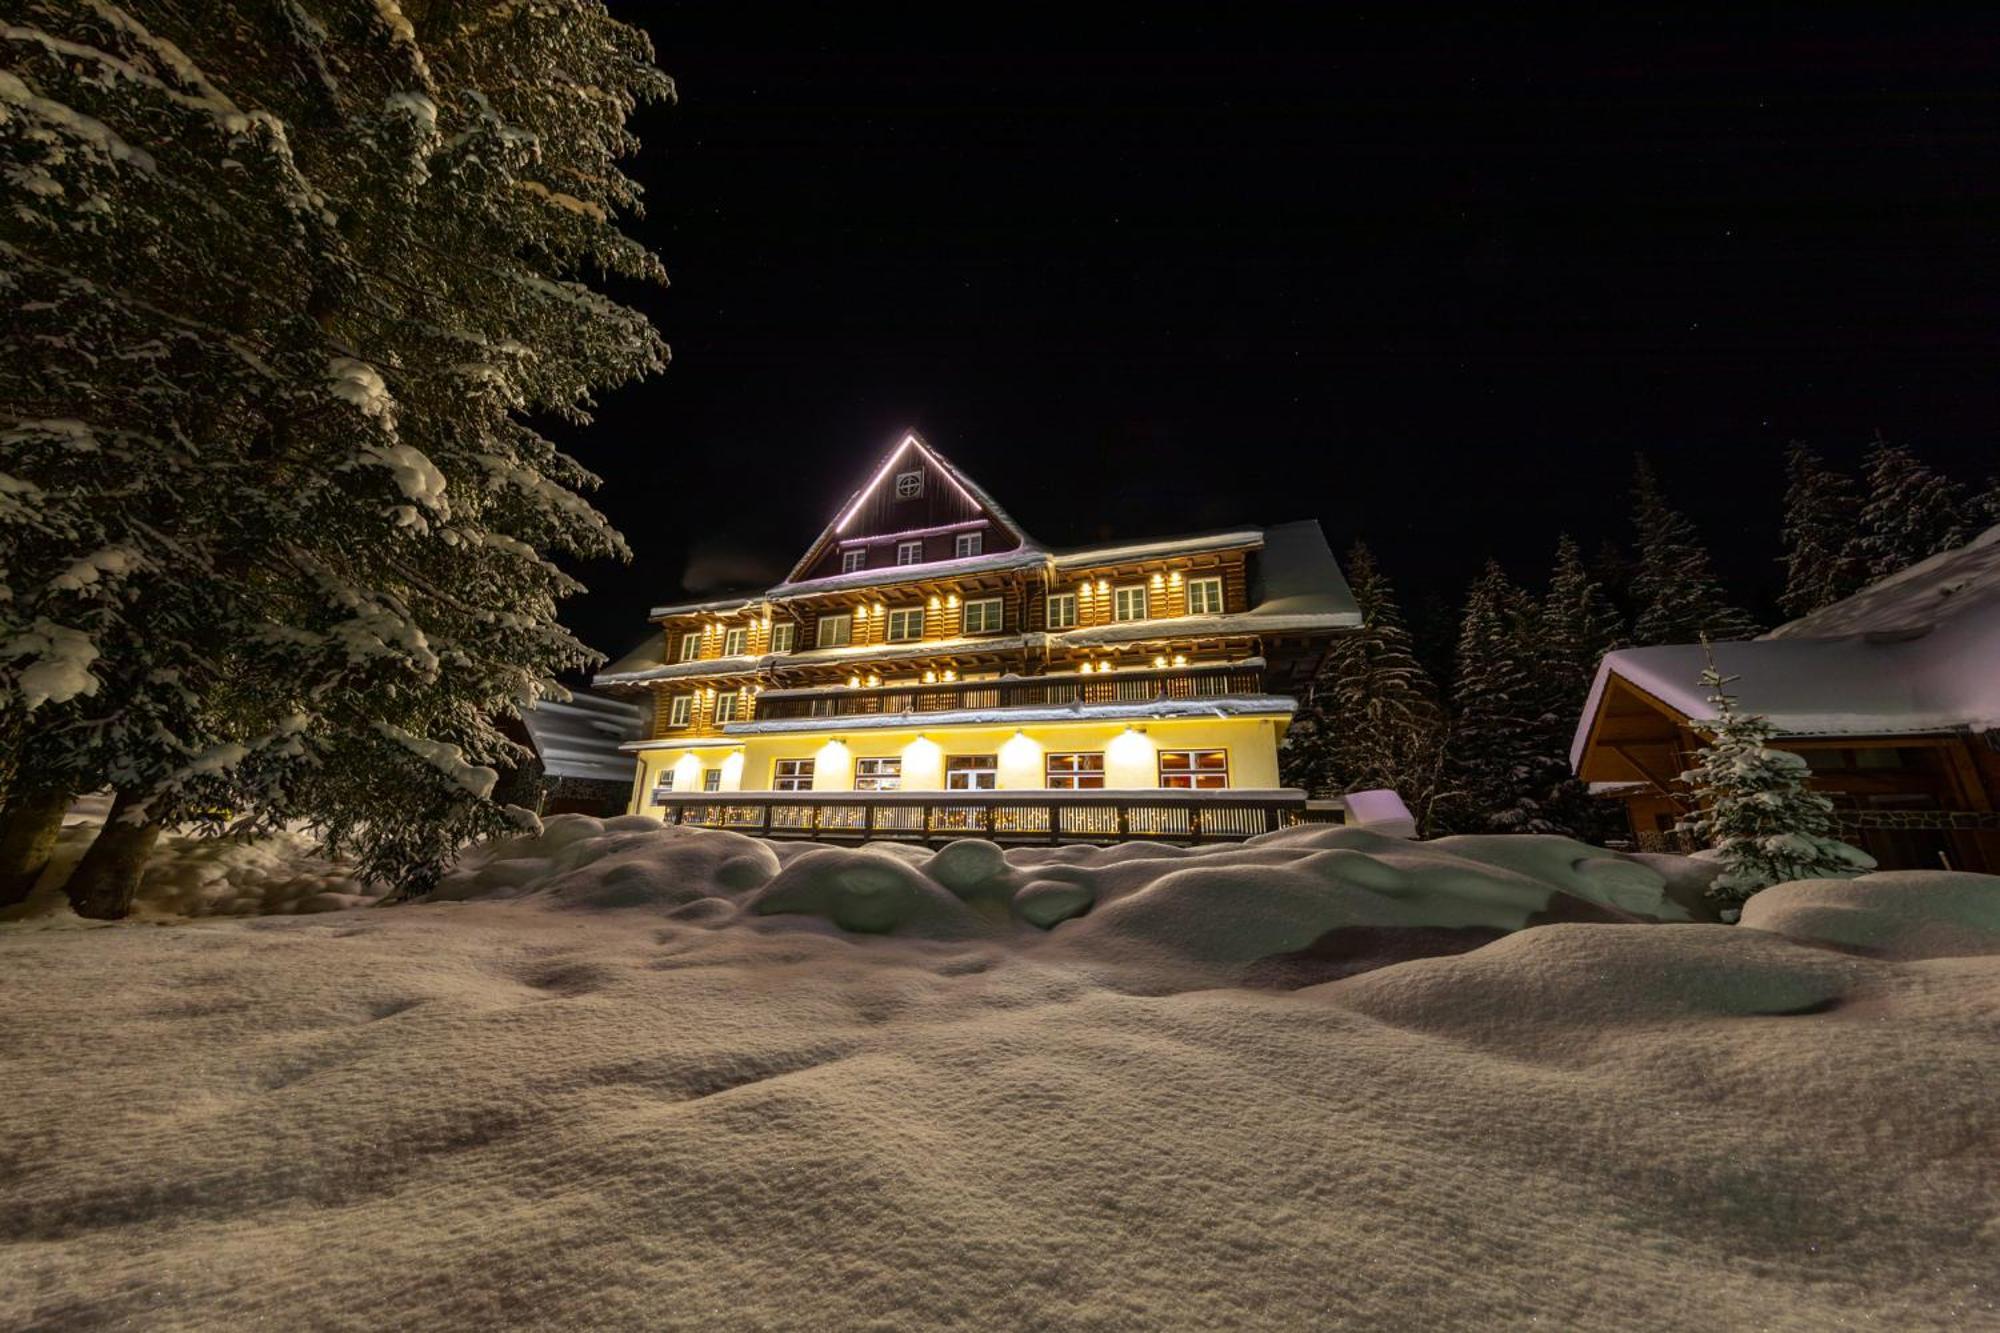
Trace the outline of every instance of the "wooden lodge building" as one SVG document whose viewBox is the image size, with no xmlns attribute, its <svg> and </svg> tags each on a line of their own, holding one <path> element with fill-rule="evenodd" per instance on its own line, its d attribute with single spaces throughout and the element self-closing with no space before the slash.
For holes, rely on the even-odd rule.
<svg viewBox="0 0 2000 1333">
<path fill-rule="evenodd" d="M 1715 644 L 1713 652 L 1741 712 L 1764 715 L 1778 728 L 1780 745 L 1806 759 L 1816 788 L 1834 800 L 1843 839 L 1868 851 L 1883 868 L 2000 870 L 2000 526 L 1966 546 L 1940 554 L 1754 641 Z M 1692 766 L 1701 739 L 1691 725 L 1714 717 L 1699 678 L 1705 662 L 1699 645 L 1669 645 L 1612 652 L 1602 662 L 1573 743 L 1572 758 L 1578 774 L 1625 808 L 1640 848 L 1680 850 L 1672 831 L 1688 800 L 1678 775 Z"/>
<path fill-rule="evenodd" d="M 656 636 L 597 676 L 597 687 L 644 699 L 651 719 L 645 738 L 627 746 L 639 759 L 630 808 L 680 822 L 810 836 L 950 836 L 971 832 L 998 838 L 1239 837 L 1301 818 L 1304 794 L 1281 789 L 1277 752 L 1299 688 L 1315 674 L 1331 637 L 1360 623 L 1352 594 L 1314 521 L 1064 550 L 1039 545 L 981 488 L 913 433 L 894 446 L 781 583 L 753 595 L 653 608 Z"/>
</svg>

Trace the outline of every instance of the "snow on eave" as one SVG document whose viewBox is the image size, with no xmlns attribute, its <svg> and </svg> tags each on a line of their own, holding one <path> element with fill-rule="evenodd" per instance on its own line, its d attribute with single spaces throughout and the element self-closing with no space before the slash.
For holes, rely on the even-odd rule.
<svg viewBox="0 0 2000 1333">
<path fill-rule="evenodd" d="M 1170 556 L 1228 549 L 1255 549 L 1264 546 L 1265 535 L 1263 528 L 1247 527 L 1208 533 L 1182 535 L 1129 543 L 1116 543 L 1068 549 L 1052 553 L 1051 560 L 1056 569 L 1068 570 L 1090 565 L 1124 563 Z"/>
<path fill-rule="evenodd" d="M 864 714 L 852 716 L 757 720 L 725 724 L 725 734 L 730 737 L 797 733 L 839 733 L 858 730 L 1022 725 L 1031 723 L 1164 720 L 1201 717 L 1290 716 L 1297 706 L 1289 696 L 1247 695 L 1184 700 L 1153 700 L 1044 706 L 918 711 L 893 714 Z"/>
<path fill-rule="evenodd" d="M 800 581 L 800 576 L 815 561 L 851 518 L 863 499 L 890 476 L 895 462 L 908 449 L 913 447 L 954 483 L 975 506 L 984 508 L 997 523 L 1013 535 L 1023 548 L 1041 548 L 988 493 L 927 444 L 916 431 L 905 431 L 902 438 L 877 467 L 870 479 L 843 502 L 834 518 L 813 542 L 787 575 L 783 587 Z"/>
<path fill-rule="evenodd" d="M 1049 557 L 1040 548 L 1025 546 L 1013 550 L 918 564 L 869 569 L 774 585 L 765 595 L 769 600 L 780 601 L 820 594 L 867 588 L 887 588 L 950 577 L 1031 567 L 1043 564 Z"/>
<path fill-rule="evenodd" d="M 603 686 L 627 685 L 659 680 L 704 677 L 730 678 L 754 674 L 773 659 L 769 656 L 741 656 L 661 664 L 640 670 L 601 674 L 593 678 L 593 684 Z"/>
<path fill-rule="evenodd" d="M 648 615 L 650 619 L 659 620 L 679 616 L 703 614 L 718 614 L 738 610 L 758 604 L 764 599 L 762 594 L 740 595 L 724 599 L 659 606 L 652 608 Z"/>
<path fill-rule="evenodd" d="M 1163 642 L 1179 639 L 1346 629 L 1361 625 L 1359 612 L 1264 613 L 1253 610 L 1248 612 L 1121 622 L 1049 634 L 1052 646 L 1088 647 L 1155 640 Z"/>
</svg>

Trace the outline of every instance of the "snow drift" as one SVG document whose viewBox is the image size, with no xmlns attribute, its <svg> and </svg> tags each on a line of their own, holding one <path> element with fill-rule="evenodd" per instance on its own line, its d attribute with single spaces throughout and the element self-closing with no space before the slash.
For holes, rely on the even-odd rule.
<svg viewBox="0 0 2000 1333">
<path fill-rule="evenodd" d="M 1909 872 L 1767 890 L 1734 928 L 1698 921 L 1702 870 L 1676 858 L 1617 857 L 1556 838 L 1466 838 L 1419 845 L 1331 828 L 1295 830 L 1231 848 L 833 849 L 579 817 L 473 854 L 430 903 L 387 909 L 62 931 L 0 930 L 0 1056 L 11 1095 L 0 1102 L 0 1325 L 727 1328 L 1964 1327 L 1995 1323 L 1999 1111 L 1991 1085 L 1992 1014 L 2000 1011 L 2000 878 Z"/>
</svg>

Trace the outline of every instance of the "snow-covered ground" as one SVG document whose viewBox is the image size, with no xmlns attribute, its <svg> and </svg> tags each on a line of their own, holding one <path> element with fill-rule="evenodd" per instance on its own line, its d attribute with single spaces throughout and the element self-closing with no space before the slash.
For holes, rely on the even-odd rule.
<svg viewBox="0 0 2000 1333">
<path fill-rule="evenodd" d="M 837 850 L 565 816 L 543 835 L 474 854 L 432 904 L 67 930 L 0 929 L 0 1327 L 1259 1328 L 1960 1328 L 2000 1325 L 1999 878 L 1907 872 L 1767 890 L 1736 928 L 1699 922 L 1700 867 L 1525 836 L 1404 843 L 1335 827 L 1293 830 L 1237 848 Z"/>
</svg>

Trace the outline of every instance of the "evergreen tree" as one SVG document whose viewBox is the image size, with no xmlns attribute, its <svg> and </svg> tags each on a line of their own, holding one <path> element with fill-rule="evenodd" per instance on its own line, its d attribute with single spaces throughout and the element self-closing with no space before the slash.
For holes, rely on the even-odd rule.
<svg viewBox="0 0 2000 1333">
<path fill-rule="evenodd" d="M 406 6 L 263 1 L 191 16 L 182 5 L 29 3 L 1 84 L 0 161 L 25 188 L 0 220 L 0 279 L 13 297 L 0 377 L 0 741 L 6 820 L 0 860 L 31 858 L 44 813 L 74 792 L 112 784 L 115 812 L 70 880 L 80 912 L 122 915 L 147 851 L 165 824 L 227 808 L 244 828 L 306 817 L 377 879 L 422 889 L 464 838 L 510 825 L 488 799 L 496 766 L 520 753 L 494 726 L 592 658 L 555 620 L 556 601 L 578 586 L 550 558 L 623 554 L 623 542 L 580 495 L 595 479 L 526 424 L 532 413 L 585 422 L 594 393 L 664 364 L 664 348 L 645 320 L 571 280 L 586 271 L 658 280 L 658 262 L 616 226 L 639 201 L 616 161 L 637 147 L 623 126 L 638 101 L 670 92 L 642 34 L 612 21 L 596 0 Z M 0 891 L 30 867 L 0 864 Z"/>
<path fill-rule="evenodd" d="M 1851 478 L 1825 466 L 1820 458 L 1802 443 L 1794 443 L 1787 452 L 1788 484 L 1783 503 L 1783 537 L 1786 584 L 1780 604 L 1788 617 L 1799 618 L 1853 593 L 1867 581 L 1866 562 L 1859 544 L 1859 502 Z"/>
<path fill-rule="evenodd" d="M 1623 637 L 1623 623 L 1600 585 L 1586 567 L 1578 544 L 1566 533 L 1559 538 L 1548 591 L 1536 617 L 1522 625 L 1535 631 L 1529 647 L 1538 702 L 1533 745 L 1538 764 L 1549 776 L 1549 784 L 1535 797 L 1545 825 L 1587 841 L 1602 841 L 1614 825 L 1613 812 L 1571 771 L 1568 758 L 1571 740 L 1601 660 Z"/>
<path fill-rule="evenodd" d="M 1963 487 L 1924 464 L 1910 448 L 1878 439 L 1866 457 L 1864 466 L 1868 495 L 1861 514 L 1861 550 L 1870 580 L 1887 577 L 1936 553 L 1964 544 L 1970 537 L 1970 507 Z"/>
<path fill-rule="evenodd" d="M 1718 640 L 1749 638 L 1758 628 L 1746 613 L 1730 605 L 1705 547 L 1690 520 L 1669 505 L 1647 461 L 1641 456 L 1635 462 L 1634 521 L 1637 562 L 1630 588 L 1634 611 L 1633 638 L 1638 645 L 1692 642 L 1703 635 Z"/>
<path fill-rule="evenodd" d="M 1726 685 L 1739 678 L 1720 674 L 1711 652 L 1700 682 L 1709 689 L 1716 717 L 1695 727 L 1707 738 L 1695 768 L 1681 775 L 1697 802 L 1697 812 L 1679 826 L 1709 848 L 1703 855 L 1721 862 L 1722 872 L 1708 888 L 1708 895 L 1724 906 L 1726 920 L 1735 920 L 1742 902 L 1762 888 L 1792 880 L 1849 876 L 1873 868 L 1875 862 L 1864 852 L 1836 839 L 1832 801 L 1809 790 L 1809 767 L 1796 753 L 1769 747 L 1776 730 L 1762 716 L 1738 713 Z"/>
<path fill-rule="evenodd" d="M 1448 795 L 1440 799 L 1448 827 L 1461 832 L 1559 832 L 1541 808 L 1540 797 L 1558 783 L 1567 766 L 1565 757 L 1558 771 L 1546 747 L 1546 695 L 1536 680 L 1531 652 L 1538 612 L 1526 594 L 1509 580 L 1497 562 L 1491 560 L 1469 593 L 1459 636 L 1453 692 L 1450 743 L 1445 768 Z"/>
</svg>

